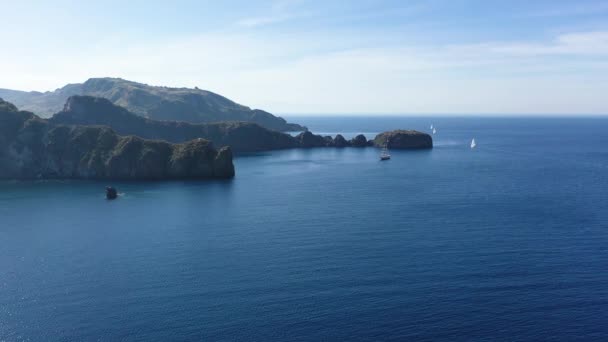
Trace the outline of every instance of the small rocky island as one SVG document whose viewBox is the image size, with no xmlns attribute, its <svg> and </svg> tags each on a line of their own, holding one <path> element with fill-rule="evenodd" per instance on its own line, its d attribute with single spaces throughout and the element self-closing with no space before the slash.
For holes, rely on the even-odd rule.
<svg viewBox="0 0 608 342">
<path fill-rule="evenodd" d="M 433 147 L 433 143 L 432 138 L 429 134 L 413 130 L 393 130 L 395 131 L 384 132 L 377 135 L 373 141 L 373 144 L 378 147 L 386 146 L 390 149 L 425 149 Z"/>
<path fill-rule="evenodd" d="M 139 180 L 225 178 L 230 178 L 234 176 L 231 147 L 226 147 L 216 150 L 210 141 L 203 139 L 197 139 L 180 144 L 174 144 L 164 141 L 149 140 L 134 136 L 119 136 L 110 127 L 73 125 L 56 125 L 29 112 L 20 111 L 10 103 L 0 100 L 0 178 L 20 179 L 55 178 L 100 179 L 135 179 Z"/>
</svg>

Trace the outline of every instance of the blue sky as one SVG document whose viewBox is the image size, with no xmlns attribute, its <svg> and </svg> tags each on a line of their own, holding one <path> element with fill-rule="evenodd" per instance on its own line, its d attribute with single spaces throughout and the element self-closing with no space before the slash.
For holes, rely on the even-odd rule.
<svg viewBox="0 0 608 342">
<path fill-rule="evenodd" d="M 588 0 L 507 0 L 334 1 L 292 0 L 244 1 L 52 1 L 0 1 L 3 17 L 0 23 L 3 50 L 0 56 L 0 87 L 27 90 L 51 90 L 69 83 L 82 82 L 90 77 L 113 76 L 156 85 L 199 87 L 219 93 L 245 105 L 278 113 L 346 113 L 413 114 L 436 113 L 506 114 L 608 114 L 608 1 Z"/>
</svg>

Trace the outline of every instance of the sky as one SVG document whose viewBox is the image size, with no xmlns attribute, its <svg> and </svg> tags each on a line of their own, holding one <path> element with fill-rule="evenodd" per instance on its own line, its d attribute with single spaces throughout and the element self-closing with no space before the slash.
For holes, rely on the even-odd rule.
<svg viewBox="0 0 608 342">
<path fill-rule="evenodd" d="M 255 0 L 91 1 L 0 1 L 0 88 L 47 91 L 94 77 L 118 77 L 154 85 L 201 88 L 218 93 L 242 104 L 280 114 L 575 114 L 608 114 L 608 0 L 324 0 Z"/>
</svg>

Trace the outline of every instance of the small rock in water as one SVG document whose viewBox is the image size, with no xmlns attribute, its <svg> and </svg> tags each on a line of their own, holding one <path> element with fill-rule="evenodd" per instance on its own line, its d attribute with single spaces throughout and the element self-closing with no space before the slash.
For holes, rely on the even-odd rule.
<svg viewBox="0 0 608 342">
<path fill-rule="evenodd" d="M 108 186 L 110 187 L 106 187 L 106 198 L 111 200 L 112 199 L 116 199 L 117 197 L 117 190 L 113 187 L 112 187 Z"/>
</svg>

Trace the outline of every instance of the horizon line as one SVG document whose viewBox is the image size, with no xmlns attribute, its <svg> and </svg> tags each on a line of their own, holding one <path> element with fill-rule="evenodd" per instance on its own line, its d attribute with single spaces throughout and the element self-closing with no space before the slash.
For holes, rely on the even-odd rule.
<svg viewBox="0 0 608 342">
<path fill-rule="evenodd" d="M 442 113 L 438 112 L 420 113 L 410 113 L 406 112 L 402 113 L 395 113 L 387 112 L 383 113 L 363 112 L 354 113 L 340 112 L 328 112 L 324 113 L 320 112 L 314 113 L 307 113 L 295 112 L 291 113 L 285 112 L 274 112 L 274 115 L 283 117 L 321 117 L 325 116 L 330 117 L 369 117 L 373 116 L 378 117 L 414 117 L 418 118 L 431 117 L 550 117 L 569 117 L 573 118 L 590 117 L 608 117 L 608 113 L 483 113 L 479 112 L 473 113 Z"/>
</svg>

